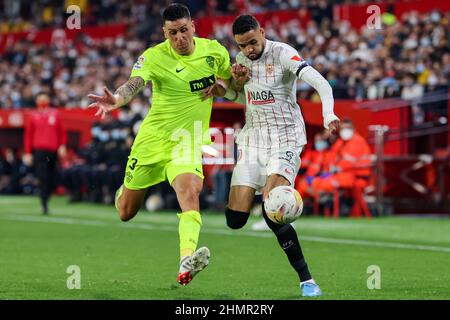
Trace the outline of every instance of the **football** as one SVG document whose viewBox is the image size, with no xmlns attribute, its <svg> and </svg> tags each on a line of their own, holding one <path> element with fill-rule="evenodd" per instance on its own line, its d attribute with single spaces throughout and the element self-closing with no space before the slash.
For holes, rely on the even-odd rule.
<svg viewBox="0 0 450 320">
<path fill-rule="evenodd" d="M 301 214 L 303 210 L 303 203 L 302 198 L 297 190 L 289 186 L 280 186 L 273 189 L 269 192 L 268 198 L 264 201 L 264 206 L 266 213 L 270 220 L 276 223 L 281 224 L 285 224 L 290 223 L 296 220 Z"/>
</svg>

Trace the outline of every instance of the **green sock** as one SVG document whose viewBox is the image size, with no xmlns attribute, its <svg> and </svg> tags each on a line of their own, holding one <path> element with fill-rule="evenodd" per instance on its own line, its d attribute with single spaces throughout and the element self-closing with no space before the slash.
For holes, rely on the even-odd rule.
<svg viewBox="0 0 450 320">
<path fill-rule="evenodd" d="M 179 225 L 180 251 L 180 260 L 187 256 L 190 256 L 196 249 L 200 232 L 200 228 L 202 223 L 201 216 L 199 212 L 194 210 L 190 210 L 176 215 L 180 218 Z"/>
</svg>

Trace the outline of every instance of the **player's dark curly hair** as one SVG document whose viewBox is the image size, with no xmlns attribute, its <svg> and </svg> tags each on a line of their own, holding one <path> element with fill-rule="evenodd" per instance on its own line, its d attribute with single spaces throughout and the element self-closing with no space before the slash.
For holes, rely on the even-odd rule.
<svg viewBox="0 0 450 320">
<path fill-rule="evenodd" d="M 259 24 L 255 17 L 250 15 L 240 15 L 235 19 L 233 23 L 232 28 L 233 35 L 241 35 L 249 31 L 258 29 L 259 28 Z"/>
<path fill-rule="evenodd" d="M 168 5 L 163 12 L 162 17 L 163 26 L 164 25 L 166 21 L 174 21 L 179 19 L 186 18 L 191 19 L 190 11 L 189 11 L 188 7 L 182 4 L 178 3 L 173 3 L 169 5 Z"/>
</svg>

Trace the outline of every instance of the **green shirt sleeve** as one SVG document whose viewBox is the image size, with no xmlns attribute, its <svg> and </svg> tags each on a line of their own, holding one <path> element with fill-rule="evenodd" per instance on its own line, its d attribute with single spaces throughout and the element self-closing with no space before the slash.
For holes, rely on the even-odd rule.
<svg viewBox="0 0 450 320">
<path fill-rule="evenodd" d="M 154 63 L 155 65 L 155 60 L 152 53 L 151 49 L 147 49 L 142 55 L 140 55 L 133 67 L 131 73 L 130 78 L 139 76 L 140 77 L 144 80 L 145 84 L 146 86 L 149 80 L 154 80 L 156 77 L 154 70 L 155 70 Z"/>
<path fill-rule="evenodd" d="M 220 57 L 218 63 L 218 71 L 217 76 L 220 78 L 225 79 L 229 79 L 232 77 L 231 70 L 231 62 L 229 54 L 226 48 L 219 43 L 217 41 L 218 50 L 219 48 Z"/>
</svg>

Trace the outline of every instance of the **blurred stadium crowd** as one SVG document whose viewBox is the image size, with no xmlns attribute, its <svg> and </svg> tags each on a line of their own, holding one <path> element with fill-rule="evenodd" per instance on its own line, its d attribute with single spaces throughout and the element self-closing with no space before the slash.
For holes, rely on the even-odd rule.
<svg viewBox="0 0 450 320">
<path fill-rule="evenodd" d="M 312 15 L 312 19 L 304 29 L 297 19 L 279 23 L 269 23 L 265 26 L 267 38 L 288 43 L 297 49 L 305 59 L 325 76 L 333 87 L 335 99 L 376 99 L 389 97 L 418 98 L 427 92 L 447 90 L 450 77 L 450 35 L 449 30 L 450 12 L 443 14 L 437 11 L 427 14 L 410 13 L 392 20 L 380 30 L 354 30 L 347 21 L 332 22 L 330 5 L 325 1 L 306 1 L 311 4 L 324 3 L 324 8 Z M 73 43 L 55 43 L 52 47 L 35 45 L 22 41 L 7 49 L 0 63 L 0 108 L 19 108 L 33 105 L 33 98 L 38 91 L 52 92 L 52 105 L 70 107 L 88 106 L 87 93 L 92 92 L 101 92 L 103 83 L 113 89 L 126 80 L 136 59 L 143 50 L 163 40 L 160 24 L 160 11 L 165 2 L 147 2 L 92 1 L 90 5 L 93 9 L 89 17 L 94 21 L 110 22 L 114 21 L 129 22 L 130 28 L 126 35 L 113 40 L 94 41 L 86 36 L 81 36 Z M 229 25 L 215 27 L 213 37 L 228 47 L 232 58 L 239 52 L 233 41 Z M 294 7 L 300 6 L 301 1 L 253 1 L 269 8 Z M 317 101 L 318 97 L 306 83 L 298 83 L 300 98 L 310 98 Z M 36 26 L 41 26 L 46 15 L 44 6 L 41 15 L 36 14 Z M 142 92 L 144 103 L 151 97 L 151 88 Z M 202 1 L 192 1 L 192 7 L 199 8 Z M 51 15 L 56 24 L 62 19 Z M 219 0 L 215 10 L 221 12 Z M 206 10 L 193 10 L 198 14 Z M 249 8 L 255 8 L 246 2 Z M 63 1 L 46 1 L 50 3 Z M 226 8 L 236 8 L 231 5 Z"/>
<path fill-rule="evenodd" d="M 71 5 L 77 5 L 81 10 L 87 25 L 96 25 L 120 22 L 133 24 L 137 21 L 143 24 L 149 23 L 158 26 L 161 19 L 160 13 L 165 6 L 174 1 L 166 0 L 152 0 L 148 1 L 140 0 L 123 1 L 117 0 L 39 0 L 31 2 L 24 0 L 0 0 L 0 16 L 1 20 L 0 27 L 0 32 L 11 32 L 29 30 L 33 28 L 56 27 L 65 25 L 65 9 Z M 306 7 L 317 15 L 331 15 L 331 9 L 330 4 L 355 3 L 376 3 L 382 1 L 353 0 L 231 0 L 178 0 L 188 6 L 192 15 L 197 18 L 207 16 L 218 16 L 226 14 L 231 14 L 235 15 L 245 13 L 255 14 L 268 11 L 298 9 Z"/>
<path fill-rule="evenodd" d="M 224 1 L 224 0 L 181 1 L 188 5 L 194 18 L 226 14 L 259 13 L 269 10 L 307 9 L 313 18 L 305 27 L 298 20 L 284 21 L 269 21 L 265 26 L 267 38 L 288 43 L 297 49 L 306 60 L 324 75 L 333 88 L 335 98 L 360 100 L 399 97 L 407 100 L 419 98 L 428 92 L 447 91 L 450 78 L 450 12 L 444 13 L 437 11 L 426 14 L 412 12 L 400 17 L 390 16 L 383 20 L 383 28 L 379 30 L 353 29 L 347 21 L 333 21 L 331 4 L 368 1 L 282 0 Z M 87 93 L 101 93 L 103 87 L 116 88 L 127 80 L 137 57 L 146 48 L 164 40 L 161 30 L 161 11 L 169 1 L 80 0 L 76 1 L 48 0 L 34 1 L 0 0 L 0 32 L 11 32 L 63 26 L 67 17 L 64 8 L 71 4 L 80 6 L 86 26 L 121 22 L 129 26 L 125 35 L 114 39 L 94 40 L 83 34 L 73 42 L 55 42 L 52 46 L 34 45 L 26 41 L 17 42 L 2 54 L 0 62 L 0 110 L 34 107 L 34 98 L 38 92 L 50 92 L 53 106 L 62 106 L 66 108 L 85 107 L 89 104 Z M 139 96 L 120 112 L 118 120 L 108 119 L 92 126 L 93 141 L 86 147 L 73 152 L 63 161 L 60 182 L 70 192 L 73 201 L 84 200 L 111 203 L 115 189 L 121 184 L 127 155 L 138 126 L 151 104 L 151 87 L 147 87 Z M 15 150 L 2 150 L 0 162 L 0 193 L 35 193 L 36 184 L 31 168 L 22 163 Z M 238 51 L 234 43 L 229 25 L 216 25 L 210 37 L 216 39 L 227 47 L 233 60 Z M 298 82 L 298 98 L 319 101 L 318 95 L 307 84 Z M 226 189 L 223 182 L 214 186 L 215 191 Z M 159 193 L 164 193 L 168 186 L 158 186 Z M 334 142 L 327 140 L 327 149 Z"/>
</svg>

